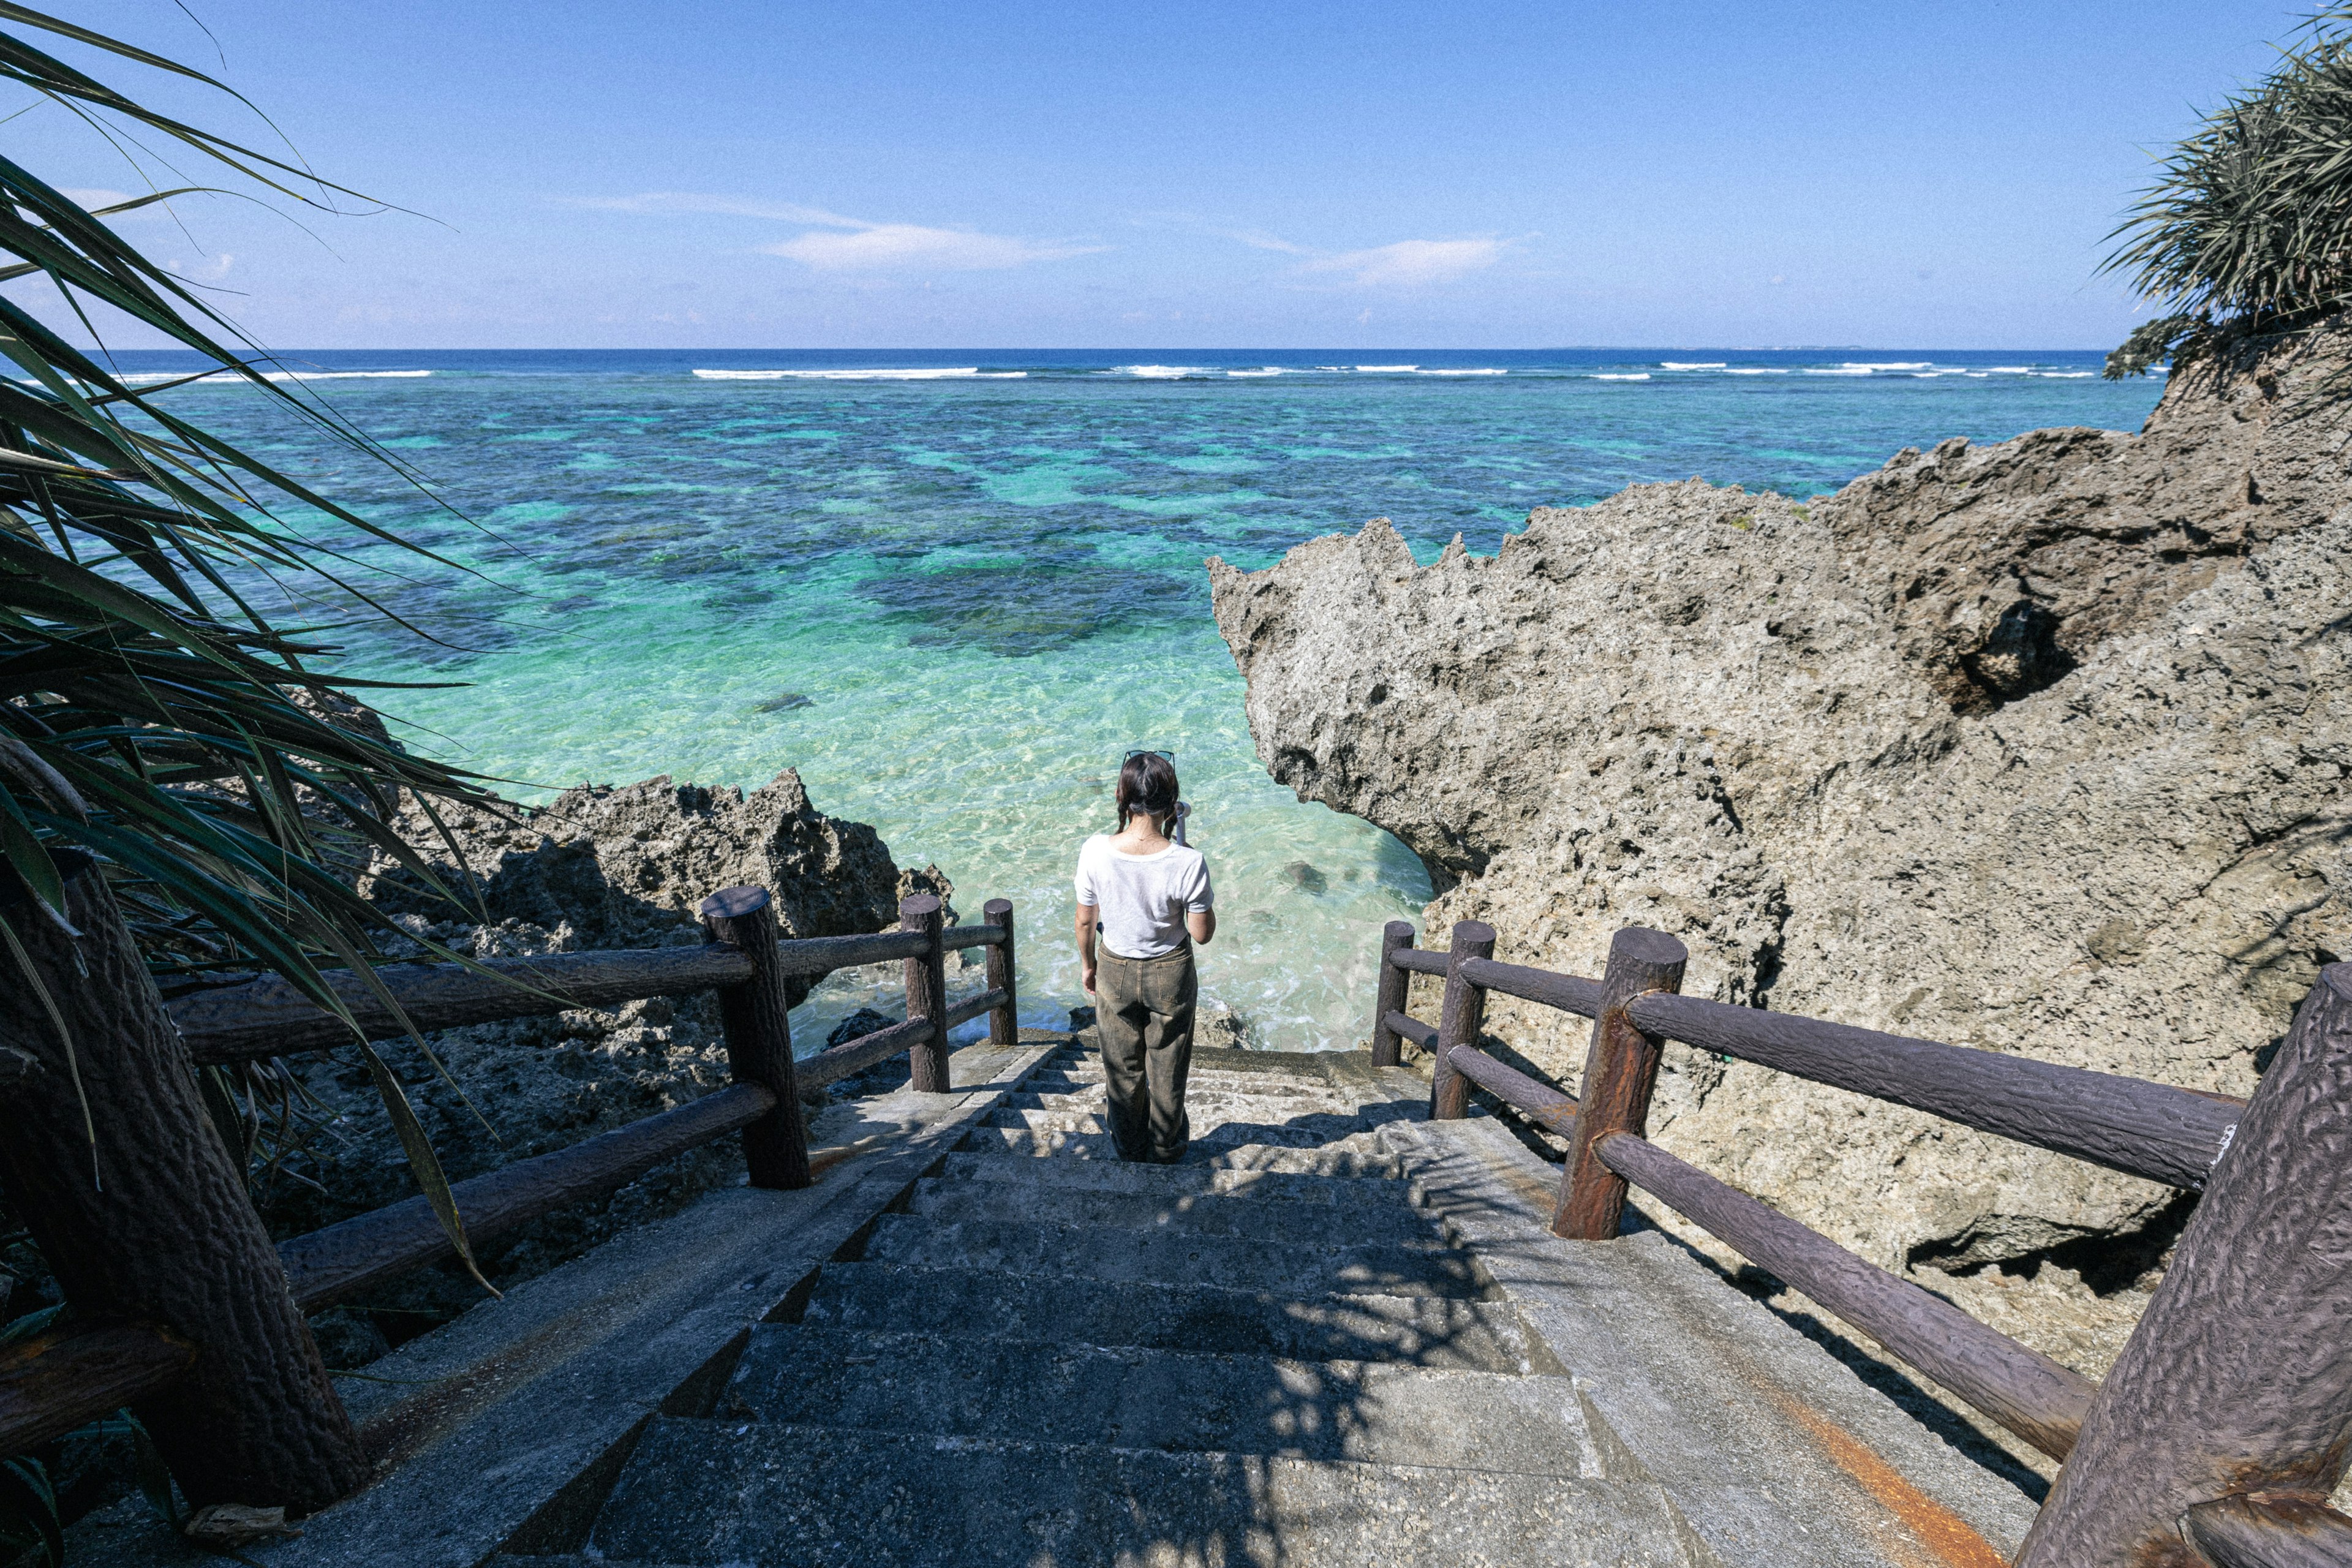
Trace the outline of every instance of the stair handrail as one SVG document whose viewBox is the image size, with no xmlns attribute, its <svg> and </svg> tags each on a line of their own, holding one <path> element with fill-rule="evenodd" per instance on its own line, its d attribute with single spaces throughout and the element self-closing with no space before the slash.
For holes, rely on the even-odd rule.
<svg viewBox="0 0 2352 1568">
<path fill-rule="evenodd" d="M 1407 1041 L 1432 1058 L 1431 1120 L 1464 1117 L 1472 1084 L 1570 1144 L 1552 1229 L 1567 1239 L 1613 1240 L 1627 1184 L 1649 1193 L 2063 1465 L 2016 1568 L 2120 1568 L 2189 1549 L 2221 1568 L 2288 1568 L 2352 1546 L 2352 1521 L 2326 1506 L 2352 1450 L 2352 1358 L 2341 1353 L 2341 1323 L 2352 1308 L 2352 1254 L 2333 1238 L 2352 1230 L 2352 963 L 2325 966 L 2252 1100 L 1679 994 L 1685 950 L 1667 933 L 1625 927 L 1612 940 L 1607 971 L 1597 980 L 1493 961 L 1493 928 L 1465 920 L 1444 952 L 1418 949 L 1409 922 L 1390 921 L 1381 938 L 1371 1047 L 1375 1066 L 1397 1066 Z M 2204 1195 L 2162 1284 L 2105 1383 L 2095 1383 L 1649 1142 L 1643 1134 L 1663 1044 L 1668 1039 L 1925 1112 L 1996 1135 Z M 1490 990 L 1592 1019 L 1582 1102 L 1478 1048 L 1485 995 Z M 1434 1027 L 1405 1011 L 1411 976 L 1443 977 L 1442 1023 Z M 2301 1292 L 2279 1290 L 2281 1270 L 2296 1272 Z"/>
<path fill-rule="evenodd" d="M 608 951 L 485 960 L 480 965 L 387 964 L 374 973 L 396 1010 L 357 973 L 331 970 L 324 976 L 369 1040 L 708 991 L 717 994 L 732 1082 L 726 1088 L 546 1154 L 512 1162 L 449 1188 L 471 1244 L 488 1241 L 556 1210 L 615 1190 L 665 1161 L 740 1131 L 751 1187 L 794 1191 L 856 1150 L 810 1152 L 798 1096 L 904 1053 L 916 1090 L 950 1091 L 949 1031 L 985 1014 L 992 1046 L 1019 1043 L 1013 912 L 1009 900 L 989 900 L 980 924 L 946 927 L 941 900 L 927 893 L 901 900 L 899 929 L 866 936 L 782 938 L 769 890 L 746 885 L 716 892 L 698 907 L 707 940 L 698 947 Z M 189 1430 L 190 1368 L 221 1350 L 202 1309 L 160 1322 L 146 1302 L 71 1299 L 73 1321 L 0 1350 L 0 1454 L 16 1454 L 120 1408 L 170 1397 L 184 1418 L 153 1425 L 170 1464 L 174 1433 Z M 352 1026 L 272 975 L 161 1000 L 142 971 L 123 1026 L 147 1026 L 147 1048 L 193 1068 L 325 1048 L 352 1040 Z M 284 1289 L 305 1314 L 455 1253 L 455 1246 L 426 1198 L 417 1195 L 277 1244 Z M 895 959 L 905 962 L 906 1019 L 794 1061 L 783 981 Z M 314 1367 L 314 1377 L 271 1380 L 264 1394 L 348 1427 L 315 1346 L 302 1331 L 299 1344 L 275 1347 Z M 0 1089 L 0 1134 L 16 1097 L 71 1090 L 38 1051 L 10 1047 Z M 31 1206 L 22 1216 L 61 1278 L 79 1276 L 71 1220 Z M 985 948 L 985 988 L 951 1003 L 943 980 L 946 952 Z M 141 1240 L 203 1275 L 209 1237 L 161 1233 Z M 323 1502 L 318 1479 L 284 1477 L 285 1495 L 195 1500 Z M 132 951 L 110 898 L 80 921 Z M 148 1161 L 200 1161 L 219 1155 L 155 1138 L 142 1152 Z M 143 1129 L 116 1124 L 102 1101 L 91 1107 L 116 1139 L 136 1142 Z M 100 984 L 66 968 L 47 977 L 51 985 Z M 224 1319 L 240 1311 L 232 1292 L 208 1305 Z M 271 1455 L 246 1468 L 269 1490 Z M 193 1073 L 160 1089 L 194 1098 Z"/>
</svg>

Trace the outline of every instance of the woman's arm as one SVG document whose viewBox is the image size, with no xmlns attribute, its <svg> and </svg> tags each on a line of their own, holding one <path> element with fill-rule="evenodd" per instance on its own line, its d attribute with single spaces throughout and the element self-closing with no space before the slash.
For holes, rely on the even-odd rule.
<svg viewBox="0 0 2352 1568">
<path fill-rule="evenodd" d="M 1076 936 L 1080 958 L 1082 990 L 1091 995 L 1096 991 L 1097 963 L 1095 936 L 1097 921 L 1097 907 L 1082 903 L 1076 906 Z"/>
<path fill-rule="evenodd" d="M 1216 926 L 1216 917 L 1213 909 L 1186 912 L 1185 921 L 1191 939 L 1196 946 L 1208 944 L 1213 939 Z"/>
</svg>

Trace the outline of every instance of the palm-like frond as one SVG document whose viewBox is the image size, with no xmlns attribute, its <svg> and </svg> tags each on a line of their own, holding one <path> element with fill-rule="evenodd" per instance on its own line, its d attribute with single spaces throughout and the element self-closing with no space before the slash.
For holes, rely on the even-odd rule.
<svg viewBox="0 0 2352 1568">
<path fill-rule="evenodd" d="M 2352 39 L 2344 29 L 2352 9 L 2337 8 L 2311 19 L 2304 46 L 2283 54 L 2279 66 L 2255 88 L 2230 98 L 2160 163 L 2158 174 L 2110 238 L 2124 241 L 2104 266 L 2128 275 L 2141 294 L 2166 311 L 2108 357 L 2109 376 L 2141 374 L 2174 352 L 2196 352 L 2222 335 L 2294 332 L 2352 304 Z"/>
<path fill-rule="evenodd" d="M 65 920 L 64 874 L 93 860 L 115 885 L 153 964 L 271 968 L 331 1011 L 345 1010 L 320 976 L 324 964 L 368 973 L 383 920 L 349 885 L 349 866 L 372 849 L 396 858 L 436 887 L 428 866 L 391 826 L 402 795 L 488 799 L 473 777 L 330 717 L 326 686 L 372 686 L 331 668 L 332 650 L 299 629 L 272 626 L 238 586 L 266 577 L 305 577 L 373 608 L 350 562 L 320 531 L 407 549 L 402 539 L 172 411 L 153 389 L 127 382 L 12 299 L 0 304 L 0 921 Z M 168 338 L 337 439 L 394 462 L 323 405 L 267 374 L 272 361 L 185 285 L 31 170 L 0 155 L 0 251 L 16 258 L 0 279 L 44 278 L 84 324 L 112 310 Z M 227 91 L 203 73 L 26 7 L 0 2 L 0 76 L 113 132 L 158 134 L 261 194 L 329 208 L 352 194 L 282 160 L 150 110 L 26 41 L 39 33 Z M 420 1180 L 457 1236 L 445 1183 L 397 1087 L 384 1098 Z M 192 192 L 182 184 L 107 209 L 110 213 Z M 20 978 L 0 951 L 1 984 Z"/>
</svg>

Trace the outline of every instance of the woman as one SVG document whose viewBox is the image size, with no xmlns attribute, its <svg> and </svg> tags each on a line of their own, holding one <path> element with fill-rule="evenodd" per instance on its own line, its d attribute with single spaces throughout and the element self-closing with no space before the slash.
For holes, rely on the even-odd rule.
<svg viewBox="0 0 2352 1568">
<path fill-rule="evenodd" d="M 1202 854 L 1167 837 L 1180 809 L 1178 776 L 1168 753 L 1138 751 L 1126 757 L 1114 795 L 1119 826 L 1114 834 L 1092 836 L 1081 848 L 1076 874 L 1076 933 L 1085 990 L 1095 997 L 1112 1135 L 1121 1159 L 1171 1164 L 1182 1156 L 1190 1139 L 1184 1103 L 1198 986 L 1192 947 L 1211 942 L 1215 927 L 1211 880 Z"/>
</svg>

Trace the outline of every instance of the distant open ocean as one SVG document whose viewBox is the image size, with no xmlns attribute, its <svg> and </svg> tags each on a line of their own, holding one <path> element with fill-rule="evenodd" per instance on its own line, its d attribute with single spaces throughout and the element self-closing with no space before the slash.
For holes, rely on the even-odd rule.
<svg viewBox="0 0 2352 1568">
<path fill-rule="evenodd" d="M 1026 1018 L 1058 1025 L 1077 993 L 1069 873 L 1079 839 L 1108 823 L 1108 780 L 1130 746 L 1172 749 L 1217 882 L 1222 930 L 1202 959 L 1203 992 L 1245 1014 L 1263 1045 L 1344 1047 L 1366 1033 L 1380 924 L 1416 915 L 1431 890 L 1415 858 L 1370 826 L 1294 799 L 1257 765 L 1243 713 L 1243 686 L 1211 620 L 1202 557 L 1261 568 L 1300 541 L 1390 516 L 1426 563 L 1457 532 L 1486 554 L 1535 507 L 1587 504 L 1632 483 L 1691 478 L 1804 496 L 1833 489 L 1905 447 L 2071 425 L 2137 429 L 2163 382 L 2105 383 L 2095 353 L 1716 350 L 1165 352 L 323 352 L 284 356 L 306 385 L 406 461 L 470 521 L 437 510 L 401 479 L 292 426 L 250 389 L 199 384 L 168 393 L 171 403 L 487 577 L 426 572 L 378 549 L 371 587 L 452 647 L 359 626 L 341 637 L 373 673 L 468 685 L 383 697 L 413 743 L 505 778 L 528 800 L 576 783 L 652 776 L 751 787 L 794 765 L 821 809 L 876 825 L 902 865 L 937 861 L 955 880 L 967 919 L 996 895 L 1016 902 Z M 866 995 L 837 978 L 794 1016 L 803 1050 Z M 157 374 L 192 363 L 175 353 L 121 354 L 125 370 Z"/>
</svg>

